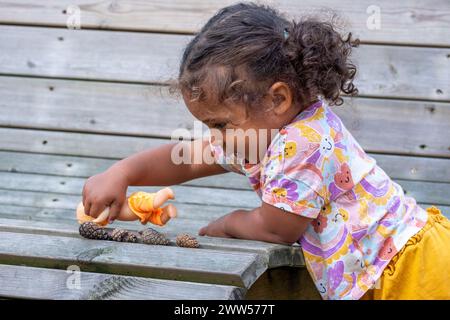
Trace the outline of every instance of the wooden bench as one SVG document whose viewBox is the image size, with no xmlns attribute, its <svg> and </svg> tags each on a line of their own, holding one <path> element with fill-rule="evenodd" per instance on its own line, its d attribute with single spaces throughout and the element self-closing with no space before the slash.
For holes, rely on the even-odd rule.
<svg viewBox="0 0 450 320">
<path fill-rule="evenodd" d="M 18 0 L 0 4 L 0 248 L 0 297 L 75 299 L 240 299 L 260 298 L 320 299 L 307 273 L 300 247 L 279 245 L 255 241 L 200 237 L 200 249 L 179 248 L 172 242 L 169 247 L 87 240 L 80 237 L 74 214 L 85 179 L 104 170 L 116 161 L 138 151 L 168 142 L 173 130 L 180 127 L 192 130 L 193 120 L 181 102 L 168 94 L 167 82 L 175 77 L 182 49 L 199 27 L 218 9 L 235 1 L 146 1 L 52 0 L 44 1 Z M 357 84 L 361 94 L 335 109 L 354 136 L 384 170 L 423 206 L 436 205 L 448 216 L 450 212 L 450 21 L 443 18 L 450 15 L 448 0 L 408 1 L 377 1 L 381 11 L 381 30 L 370 30 L 365 26 L 371 1 L 278 1 L 278 8 L 294 15 L 326 5 L 342 12 L 351 24 L 351 28 L 363 43 L 355 53 L 359 69 Z M 196 235 L 199 228 L 231 210 L 258 206 L 259 200 L 243 177 L 233 174 L 199 179 L 174 187 L 181 216 L 162 228 L 173 239 L 180 231 Z M 68 30 L 65 24 L 77 3 L 81 13 L 81 30 Z M 74 289 L 68 282 L 73 274 L 65 270 L 75 267 L 81 269 L 80 285 Z M 140 229 L 141 225 L 117 223 L 117 226 Z M 131 186 L 130 193 L 139 189 Z"/>
</svg>

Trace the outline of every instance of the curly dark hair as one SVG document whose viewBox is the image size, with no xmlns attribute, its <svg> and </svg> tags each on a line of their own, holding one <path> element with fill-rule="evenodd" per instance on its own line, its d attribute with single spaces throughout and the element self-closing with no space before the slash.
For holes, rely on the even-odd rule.
<svg viewBox="0 0 450 320">
<path fill-rule="evenodd" d="M 359 46 L 359 39 L 353 40 L 350 32 L 345 39 L 338 33 L 332 21 L 322 21 L 317 17 L 305 17 L 295 21 L 289 21 L 278 11 L 268 6 L 252 3 L 238 3 L 221 9 L 210 19 L 187 45 L 183 53 L 176 88 L 188 93 L 191 100 L 213 99 L 214 103 L 221 103 L 229 99 L 243 103 L 248 106 L 257 106 L 265 95 L 269 87 L 276 81 L 284 81 L 292 88 L 294 101 L 304 107 L 315 101 L 319 95 L 328 101 L 330 105 L 340 105 L 344 102 L 340 94 L 356 95 L 358 91 L 353 82 L 356 72 L 356 67 L 349 59 L 353 47 Z"/>
</svg>

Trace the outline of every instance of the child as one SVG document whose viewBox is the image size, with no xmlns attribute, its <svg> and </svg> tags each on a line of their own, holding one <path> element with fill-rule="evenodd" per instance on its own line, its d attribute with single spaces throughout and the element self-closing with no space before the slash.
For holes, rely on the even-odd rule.
<svg viewBox="0 0 450 320">
<path fill-rule="evenodd" d="M 358 91 L 352 83 L 357 69 L 349 60 L 351 49 L 357 45 L 350 35 L 344 40 L 334 29 L 332 24 L 311 18 L 290 22 L 270 7 L 248 3 L 239 3 L 222 9 L 212 17 L 186 47 L 182 58 L 178 82 L 185 104 L 191 113 L 211 129 L 212 141 L 196 140 L 183 149 L 183 157 L 190 159 L 212 152 L 216 163 L 174 163 L 173 152 L 179 144 L 170 144 L 138 153 L 120 161 L 103 173 L 89 178 L 83 190 L 83 201 L 87 215 L 96 217 L 109 205 L 111 221 L 119 214 L 128 186 L 158 185 L 163 186 L 181 183 L 192 179 L 233 171 L 246 175 L 262 200 L 261 206 L 252 210 L 236 210 L 200 229 L 199 235 L 259 240 L 290 245 L 296 242 L 301 244 L 308 270 L 323 299 L 440 299 L 450 299 L 450 273 L 446 269 L 450 263 L 450 223 L 435 206 L 423 210 L 413 198 L 405 196 L 402 189 L 367 155 L 330 107 L 342 104 L 341 92 L 354 96 Z M 258 146 L 269 145 L 251 161 L 251 138 L 245 138 L 243 151 L 237 152 L 233 147 L 244 131 L 256 131 Z M 269 130 L 278 132 L 271 136 L 263 135 Z"/>
</svg>

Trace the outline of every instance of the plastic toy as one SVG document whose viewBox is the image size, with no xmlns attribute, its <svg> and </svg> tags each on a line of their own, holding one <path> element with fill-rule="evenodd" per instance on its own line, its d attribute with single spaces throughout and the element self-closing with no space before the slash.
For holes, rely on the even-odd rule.
<svg viewBox="0 0 450 320">
<path fill-rule="evenodd" d="M 163 226 L 171 219 L 177 217 L 177 209 L 173 204 L 169 204 L 163 207 L 161 207 L 164 203 L 170 199 L 174 199 L 174 193 L 171 188 L 167 187 L 155 193 L 151 193 L 140 191 L 134 192 L 128 197 L 126 202 L 122 207 L 117 220 L 124 221 L 132 221 L 139 220 L 144 226 L 148 222 L 159 226 Z M 85 214 L 83 203 L 81 202 L 77 205 L 76 213 L 77 219 L 80 224 L 87 222 L 92 222 L 100 226 L 106 226 L 109 222 L 109 206 L 96 218 L 91 217 Z"/>
</svg>

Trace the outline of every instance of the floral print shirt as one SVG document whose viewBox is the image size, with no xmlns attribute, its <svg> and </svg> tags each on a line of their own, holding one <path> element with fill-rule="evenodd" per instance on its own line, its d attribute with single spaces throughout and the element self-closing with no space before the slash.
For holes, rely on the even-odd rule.
<svg viewBox="0 0 450 320">
<path fill-rule="evenodd" d="M 358 299 L 369 289 L 375 286 L 377 280 L 393 256 L 405 245 L 409 238 L 418 232 L 427 222 L 427 212 L 417 204 L 414 198 L 405 195 L 400 185 L 394 182 L 376 163 L 375 159 L 366 154 L 339 118 L 324 101 L 320 100 L 304 110 L 289 124 L 280 129 L 278 133 L 272 140 L 262 161 L 255 165 L 245 165 L 237 163 L 232 157 L 226 157 L 221 146 L 211 145 L 216 161 L 230 171 L 238 172 L 247 176 L 253 188 L 264 202 L 291 213 L 314 219 L 297 242 L 301 245 L 307 268 L 318 290 L 324 299 Z"/>
</svg>

